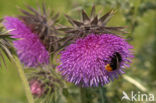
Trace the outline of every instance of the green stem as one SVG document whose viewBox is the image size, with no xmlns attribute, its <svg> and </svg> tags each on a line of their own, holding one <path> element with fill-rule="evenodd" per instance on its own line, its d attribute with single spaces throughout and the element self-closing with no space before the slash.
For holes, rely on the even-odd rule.
<svg viewBox="0 0 156 103">
<path fill-rule="evenodd" d="M 29 84 L 27 80 L 22 67 L 19 60 L 18 61 L 18 57 L 17 59 L 16 56 L 14 61 L 17 67 L 18 72 L 23 84 L 25 90 L 26 96 L 28 100 L 29 103 L 34 103 L 34 100 L 30 90 Z"/>
<path fill-rule="evenodd" d="M 81 95 L 80 93 L 81 97 L 81 103 L 87 103 L 86 96 L 86 89 L 84 88 L 80 88 Z"/>
<path fill-rule="evenodd" d="M 99 103 L 107 103 L 106 90 L 106 88 L 104 87 L 100 87 L 99 90 L 101 97 L 101 102 Z"/>
</svg>

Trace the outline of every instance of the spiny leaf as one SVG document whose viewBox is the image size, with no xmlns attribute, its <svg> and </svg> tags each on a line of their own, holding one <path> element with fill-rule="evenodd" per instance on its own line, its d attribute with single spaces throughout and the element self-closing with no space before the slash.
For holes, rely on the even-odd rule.
<svg viewBox="0 0 156 103">
<path fill-rule="evenodd" d="M 106 14 L 106 17 L 103 22 L 103 23 L 101 24 L 106 25 L 111 18 L 114 14 L 115 13 L 112 9 L 108 14 L 107 16 Z"/>
<path fill-rule="evenodd" d="M 111 17 L 112 16 L 113 10 L 110 11 L 100 18 L 99 21 L 102 25 L 105 25 Z"/>
<path fill-rule="evenodd" d="M 75 26 L 74 22 L 73 24 L 73 19 L 67 15 L 65 15 L 65 16 L 69 22 L 72 26 Z"/>
<path fill-rule="evenodd" d="M 95 16 L 95 11 L 96 13 L 95 6 L 94 4 L 91 11 L 91 17 L 94 18 Z"/>
<path fill-rule="evenodd" d="M 78 21 L 74 20 L 73 20 L 72 22 L 78 27 L 82 26 L 84 24 Z"/>
<path fill-rule="evenodd" d="M 97 25 L 98 23 L 98 17 L 97 16 L 92 20 L 91 25 Z"/>
<path fill-rule="evenodd" d="M 91 21 L 90 20 L 88 16 L 84 10 L 82 10 L 82 18 L 83 22 Z"/>
</svg>

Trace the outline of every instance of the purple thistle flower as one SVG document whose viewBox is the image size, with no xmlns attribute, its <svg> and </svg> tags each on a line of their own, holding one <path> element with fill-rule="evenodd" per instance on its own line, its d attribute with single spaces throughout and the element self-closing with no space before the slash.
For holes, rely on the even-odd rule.
<svg viewBox="0 0 156 103">
<path fill-rule="evenodd" d="M 61 63 L 58 67 L 59 70 L 63 76 L 67 81 L 75 83 L 76 85 L 80 85 L 84 87 L 94 86 L 95 87 L 100 85 L 102 86 L 109 83 L 112 79 L 112 81 L 120 75 L 124 73 L 123 69 L 124 69 L 129 66 L 128 62 L 132 62 L 130 60 L 133 56 L 130 50 L 130 49 L 134 48 L 132 46 L 127 43 L 124 39 L 119 36 L 111 34 L 103 34 L 99 35 L 91 34 L 84 38 L 80 38 L 74 43 L 65 48 L 65 50 L 61 52 Z"/>
<path fill-rule="evenodd" d="M 14 46 L 16 49 L 18 55 L 22 63 L 24 63 L 25 66 L 31 67 L 35 67 L 40 65 L 41 64 L 48 64 L 49 62 L 49 54 L 48 52 L 42 43 L 37 35 L 37 34 L 32 33 L 30 29 L 21 21 L 17 18 L 13 17 L 5 17 L 3 23 L 7 30 L 11 30 L 10 34 L 14 35 L 11 37 L 16 38 L 20 39 L 13 42 Z"/>
</svg>

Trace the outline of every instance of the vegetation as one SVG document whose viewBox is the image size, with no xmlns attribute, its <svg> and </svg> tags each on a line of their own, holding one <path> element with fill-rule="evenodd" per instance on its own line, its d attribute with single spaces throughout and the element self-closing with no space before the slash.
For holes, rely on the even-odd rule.
<svg viewBox="0 0 156 103">
<path fill-rule="evenodd" d="M 121 103 L 121 99 L 123 95 L 122 92 L 124 91 L 129 94 L 133 91 L 136 93 L 140 92 L 150 94 L 150 93 L 154 94 L 156 100 L 156 62 L 155 64 L 156 58 L 156 16 L 156 4 L 155 0 L 46 0 L 46 5 L 54 10 L 60 13 L 60 23 L 69 25 L 65 19 L 64 14 L 67 14 L 75 18 L 79 18 L 78 11 L 82 9 L 86 9 L 89 14 L 93 3 L 97 8 L 97 13 L 102 12 L 104 13 L 112 9 L 116 10 L 116 14 L 109 23 L 108 25 L 112 26 L 126 26 L 129 33 L 125 35 L 130 44 L 134 46 L 134 52 L 135 56 L 131 65 L 130 68 L 127 68 L 126 73 L 118 79 L 114 81 L 103 87 L 95 88 L 80 89 L 80 88 L 70 83 L 68 84 L 68 88 L 64 88 L 59 96 L 61 96 L 61 103 L 80 103 L 81 100 L 84 103 Z M 18 73 L 17 67 L 7 59 L 5 59 L 8 70 L 3 63 L 0 70 L 0 103 L 28 103 L 22 82 Z M 25 4 L 32 5 L 30 6 L 36 7 L 36 0 L 29 0 L 25 1 L 19 0 L 0 0 L 0 19 L 7 15 L 14 16 L 20 13 L 17 8 L 18 7 L 23 8 Z M 123 102 L 127 102 L 125 99 Z M 135 103 L 140 103 L 136 101 Z M 4 57 L 7 58 L 7 56 Z"/>
</svg>

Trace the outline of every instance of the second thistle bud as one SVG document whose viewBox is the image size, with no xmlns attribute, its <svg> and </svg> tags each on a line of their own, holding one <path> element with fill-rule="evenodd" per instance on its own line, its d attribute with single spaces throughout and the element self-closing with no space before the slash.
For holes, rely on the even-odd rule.
<svg viewBox="0 0 156 103">
<path fill-rule="evenodd" d="M 55 90 L 59 87 L 63 87 L 61 86 L 62 84 L 61 80 L 56 77 L 53 75 L 53 71 L 47 70 L 48 71 L 44 70 L 38 70 L 40 71 L 36 71 L 32 73 L 29 75 L 28 76 L 29 83 L 32 95 L 35 97 L 39 97 L 38 98 L 42 97 L 46 97 L 46 96 L 54 94 Z"/>
<path fill-rule="evenodd" d="M 33 95 L 39 97 L 43 95 L 44 91 L 43 86 L 42 88 L 42 83 L 38 80 L 31 80 L 30 83 L 30 87 L 32 94 Z"/>
</svg>

